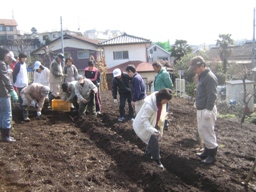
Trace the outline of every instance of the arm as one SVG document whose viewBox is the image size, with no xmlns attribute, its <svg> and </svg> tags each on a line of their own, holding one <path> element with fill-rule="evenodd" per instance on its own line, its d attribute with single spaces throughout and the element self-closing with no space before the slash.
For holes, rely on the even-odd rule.
<svg viewBox="0 0 256 192">
<path fill-rule="evenodd" d="M 41 97 L 38 104 L 37 112 L 41 112 L 42 109 L 44 104 L 45 98 L 43 97 Z"/>
<path fill-rule="evenodd" d="M 12 84 L 8 76 L 7 68 L 6 67 L 4 63 L 1 63 L 0 66 L 0 79 L 4 82 L 5 86 L 9 93 L 10 92 L 14 90 L 14 89 Z"/>
<path fill-rule="evenodd" d="M 82 101 L 83 99 L 84 101 L 84 99 L 79 90 L 79 83 L 76 83 L 75 88 L 75 94 L 77 95 L 78 99 Z"/>
<path fill-rule="evenodd" d="M 78 74 L 79 76 L 78 71 L 75 65 L 73 65 L 74 71 L 74 76 L 76 80 L 77 78 Z"/>
<path fill-rule="evenodd" d="M 27 98 L 29 105 L 33 99 L 32 98 L 30 95 L 31 92 L 32 94 L 35 90 L 34 91 L 34 87 L 30 86 L 28 86 L 23 89 L 24 96 Z"/>
<path fill-rule="evenodd" d="M 169 73 L 164 73 L 163 77 L 165 77 L 163 79 L 166 86 L 166 88 L 173 89 L 173 83 L 170 77 Z"/>
<path fill-rule="evenodd" d="M 151 135 L 155 133 L 153 132 L 157 132 L 159 131 L 155 128 L 153 127 L 155 126 L 151 125 L 150 120 L 153 115 L 154 115 L 155 111 L 150 105 L 146 103 L 141 115 L 141 121 L 144 128 L 146 130 L 149 132 L 150 132 Z"/>
<path fill-rule="evenodd" d="M 19 62 L 17 63 L 16 64 L 14 68 L 13 75 L 13 83 L 17 82 L 16 81 L 17 76 L 20 70 L 20 63 Z"/>
<path fill-rule="evenodd" d="M 135 102 L 138 100 L 139 96 L 138 90 L 140 90 L 140 83 L 138 79 L 137 78 L 133 78 L 132 83 L 132 101 Z"/>
<path fill-rule="evenodd" d="M 75 93 L 75 87 L 74 86 L 70 84 L 70 89 L 71 93 L 69 97 L 68 96 L 67 101 L 70 101 L 74 99 L 72 98 L 74 98 L 76 94 Z"/>
<path fill-rule="evenodd" d="M 206 109 L 211 111 L 213 108 L 214 107 L 217 96 L 217 81 L 213 78 L 209 78 L 208 82 L 207 80 L 206 83 L 206 88 L 207 100 Z"/>
<path fill-rule="evenodd" d="M 89 87 L 95 92 L 93 93 L 97 93 L 98 92 L 98 88 L 96 87 L 92 81 L 88 81 L 89 83 Z"/>
<path fill-rule="evenodd" d="M 63 74 L 59 72 L 58 67 L 58 63 L 54 62 L 53 62 L 51 66 L 51 71 L 53 75 L 58 76 L 63 76 Z"/>
<path fill-rule="evenodd" d="M 114 99 L 117 99 L 117 83 L 116 85 L 115 80 L 113 77 L 112 82 L 112 95 Z"/>
</svg>

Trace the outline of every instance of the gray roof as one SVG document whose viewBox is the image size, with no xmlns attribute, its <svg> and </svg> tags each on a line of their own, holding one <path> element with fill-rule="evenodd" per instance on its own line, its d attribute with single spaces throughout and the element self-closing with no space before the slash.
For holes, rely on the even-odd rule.
<svg viewBox="0 0 256 192">
<path fill-rule="evenodd" d="M 123 33 L 123 34 L 117 37 L 103 41 L 98 44 L 100 45 L 104 45 L 104 46 L 109 45 L 113 45 L 130 44 L 141 44 L 150 43 L 152 42 L 148 39 L 145 39 L 143 38 L 130 35 L 129 35 L 125 33 Z"/>
</svg>

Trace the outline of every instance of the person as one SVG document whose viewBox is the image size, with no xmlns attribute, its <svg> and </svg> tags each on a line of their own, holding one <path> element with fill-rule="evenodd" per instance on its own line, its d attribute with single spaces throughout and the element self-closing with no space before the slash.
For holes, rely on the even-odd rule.
<svg viewBox="0 0 256 192">
<path fill-rule="evenodd" d="M 40 61 L 36 61 L 34 64 L 34 78 L 33 83 L 38 83 L 43 85 L 46 86 L 50 87 L 49 78 L 50 74 L 50 70 L 46 67 L 42 65 Z"/>
<path fill-rule="evenodd" d="M 97 114 L 100 114 L 101 112 L 101 106 L 100 91 L 99 86 L 100 88 L 100 74 L 99 70 L 95 67 L 94 68 L 95 62 L 94 60 L 90 60 L 88 63 L 88 68 L 87 66 L 84 70 L 84 76 L 88 79 L 89 79 L 97 86 L 98 90 L 98 91 L 99 92 L 95 93 L 95 97 L 94 97 L 96 105 L 96 110 Z"/>
<path fill-rule="evenodd" d="M 28 116 L 28 107 L 31 106 L 37 108 L 37 115 L 38 117 L 41 116 L 41 112 L 44 104 L 45 99 L 47 98 L 50 91 L 50 90 L 49 86 L 45 86 L 41 84 L 37 83 L 33 83 L 27 86 L 28 87 L 23 88 L 20 94 L 22 98 L 23 101 L 22 106 L 23 119 L 25 122 L 29 122 L 30 120 L 30 118 Z"/>
<path fill-rule="evenodd" d="M 14 55 L 14 54 L 11 50 L 10 53 L 9 52 L 11 59 L 12 57 L 12 61 L 9 67 L 11 68 L 7 70 L 9 71 L 8 72 L 11 79 L 12 84 L 13 82 L 13 74 L 12 74 L 16 64 L 18 57 Z M 18 88 L 14 86 L 13 86 L 15 91 L 16 91 L 17 94 L 18 92 Z"/>
<path fill-rule="evenodd" d="M 64 94 L 62 100 L 67 101 L 72 103 L 76 110 L 77 112 L 79 108 L 79 105 L 77 101 L 77 97 L 75 91 L 75 86 L 77 82 L 78 81 L 70 81 L 72 82 L 67 82 L 62 84 L 62 89 Z"/>
<path fill-rule="evenodd" d="M 14 142 L 15 140 L 14 138 L 10 136 L 10 132 L 12 127 L 11 125 L 12 117 L 12 112 L 10 94 L 14 101 L 18 101 L 18 97 L 16 92 L 8 76 L 7 67 L 6 69 L 6 64 L 9 64 L 15 58 L 10 54 L 10 50 L 0 47 L 0 119 L 1 125 L 0 123 L 1 135 L 1 141 L 6 142 Z"/>
<path fill-rule="evenodd" d="M 75 85 L 75 92 L 77 96 L 79 105 L 78 116 L 79 117 L 81 117 L 86 114 L 85 113 L 88 109 L 88 114 L 95 115 L 97 115 L 94 100 L 94 95 L 98 90 L 97 88 L 92 81 L 88 79 L 83 77 L 82 75 L 78 75 L 77 80 L 78 78 L 78 81 Z"/>
<path fill-rule="evenodd" d="M 146 97 L 146 86 L 144 81 L 140 75 L 141 74 L 138 74 L 134 65 L 132 64 L 131 64 L 126 67 L 126 71 L 130 78 L 132 78 L 131 88 L 132 94 L 132 101 L 131 103 L 132 105 L 135 109 L 135 114 L 139 114 L 138 113 L 144 102 L 144 98 Z"/>
<path fill-rule="evenodd" d="M 170 76 L 169 72 L 167 71 L 165 67 L 163 67 L 161 63 L 158 61 L 154 61 L 152 64 L 154 71 L 158 74 L 155 76 L 154 83 L 154 91 L 158 91 L 164 88 L 168 88 L 173 90 L 173 83 Z M 167 130 L 168 128 L 169 122 L 166 118 L 164 129 Z M 166 105 L 166 110 L 168 114 L 168 102 Z"/>
<path fill-rule="evenodd" d="M 64 78 L 64 82 L 71 82 L 76 80 L 78 73 L 78 71 L 75 65 L 74 65 L 72 57 L 69 57 L 65 59 L 65 64 L 66 64 L 64 68 L 64 74 L 68 75 Z"/>
<path fill-rule="evenodd" d="M 190 66 L 188 70 L 193 72 L 198 75 L 198 82 L 196 90 L 196 98 L 195 103 L 197 110 L 197 119 L 198 129 L 199 135 L 204 145 L 204 152 L 196 154 L 203 160 L 201 162 L 205 164 L 211 164 L 216 161 L 216 157 L 218 145 L 216 135 L 214 130 L 215 126 L 215 122 L 217 118 L 217 110 L 216 106 L 217 90 L 217 78 L 210 69 L 206 67 L 205 60 L 200 56 L 195 56 L 190 61 Z"/>
<path fill-rule="evenodd" d="M 19 56 L 19 60 L 16 64 L 13 71 L 13 79 L 14 87 L 15 85 L 18 89 L 19 97 L 20 106 L 22 109 L 22 98 L 20 97 L 20 93 L 23 88 L 27 86 L 28 86 L 28 82 L 27 67 L 26 63 L 27 57 L 27 55 L 23 53 L 20 53 Z"/>
<path fill-rule="evenodd" d="M 64 55 L 63 53 L 59 53 L 55 59 L 54 59 L 50 65 L 50 77 L 49 75 L 50 88 L 49 101 L 51 105 L 52 100 L 55 99 L 60 98 L 61 90 L 61 85 L 63 82 L 63 77 L 65 76 L 63 73 L 62 63 L 65 59 Z"/>
<path fill-rule="evenodd" d="M 119 93 L 119 101 L 120 99 L 119 110 L 120 116 L 118 120 L 119 121 L 121 122 L 125 120 L 125 104 L 126 100 L 127 100 L 129 108 L 129 117 L 132 121 L 133 117 L 133 108 L 131 104 L 131 95 L 130 80 L 131 80 L 127 73 L 123 72 L 118 68 L 117 68 L 113 70 L 112 89 L 112 94 L 114 101 L 114 103 L 117 103 L 117 90 Z"/>
<path fill-rule="evenodd" d="M 144 99 L 145 101 L 139 112 L 136 116 L 133 122 L 133 128 L 136 134 L 141 140 L 147 144 L 145 155 L 151 157 L 157 164 L 160 168 L 165 168 L 162 164 L 160 159 L 159 138 L 163 136 L 163 129 L 166 113 L 165 106 L 168 101 L 172 99 L 172 90 L 167 88 L 164 88 L 159 91 L 151 93 L 151 94 Z"/>
</svg>

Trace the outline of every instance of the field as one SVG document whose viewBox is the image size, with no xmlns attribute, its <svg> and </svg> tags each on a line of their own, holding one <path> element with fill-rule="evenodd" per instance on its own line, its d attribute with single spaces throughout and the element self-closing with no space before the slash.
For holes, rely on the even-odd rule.
<svg viewBox="0 0 256 192">
<path fill-rule="evenodd" d="M 31 121 L 28 123 L 22 122 L 21 111 L 17 108 L 13 108 L 13 118 L 15 124 L 11 134 L 17 141 L 11 144 L 0 142 L 0 191 L 14 192 L 21 191 L 27 192 L 44 191 L 82 192 L 86 191 L 99 192 L 165 192 L 169 191 L 184 192 L 208 191 L 217 192 L 256 191 L 256 176 L 255 171 L 248 187 L 241 184 L 252 166 L 256 152 L 256 130 L 254 124 L 246 123 L 241 126 L 238 119 L 218 119 L 216 123 L 216 130 L 219 146 L 217 161 L 212 165 L 202 165 L 199 159 L 195 154 L 195 149 L 199 147 L 196 135 L 196 110 L 189 101 L 175 97 L 171 100 L 169 118 L 171 123 L 169 129 L 165 131 L 160 143 L 162 162 L 166 169 L 161 171 L 152 160 L 143 156 L 146 146 L 135 134 L 132 128 L 132 123 L 128 120 L 121 123 L 116 120 L 119 116 L 118 105 L 113 102 L 110 91 L 103 91 L 102 96 L 102 114 L 97 117 L 86 116 L 78 120 L 73 112 L 67 113 L 44 110 L 42 117 L 38 118 L 32 108 L 30 114 Z"/>
</svg>

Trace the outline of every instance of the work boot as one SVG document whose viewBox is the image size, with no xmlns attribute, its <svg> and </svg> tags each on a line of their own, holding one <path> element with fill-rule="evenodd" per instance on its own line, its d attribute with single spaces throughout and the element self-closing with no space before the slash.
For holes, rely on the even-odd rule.
<svg viewBox="0 0 256 192">
<path fill-rule="evenodd" d="M 164 130 L 168 130 L 168 128 L 170 124 L 170 123 L 166 118 L 164 125 Z"/>
<path fill-rule="evenodd" d="M 162 169 L 164 169 L 164 167 L 160 160 L 160 159 L 154 161 L 156 162 L 158 167 Z"/>
<path fill-rule="evenodd" d="M 201 153 L 196 153 L 196 155 L 202 159 L 204 159 L 208 157 L 209 149 L 208 150 L 205 146 L 204 149 L 205 150 Z"/>
<path fill-rule="evenodd" d="M 4 142 L 15 142 L 16 140 L 12 137 L 10 137 L 10 129 L 2 128 L 1 131 L 2 137 L 1 141 Z"/>
<path fill-rule="evenodd" d="M 23 119 L 25 122 L 29 122 L 30 120 L 28 116 L 28 107 L 26 106 L 22 106 Z"/>
<path fill-rule="evenodd" d="M 211 164 L 216 161 L 216 158 L 215 157 L 217 153 L 217 148 L 219 147 L 217 147 L 213 149 L 208 149 L 208 157 L 200 162 L 204 163 L 202 164 Z"/>
</svg>

